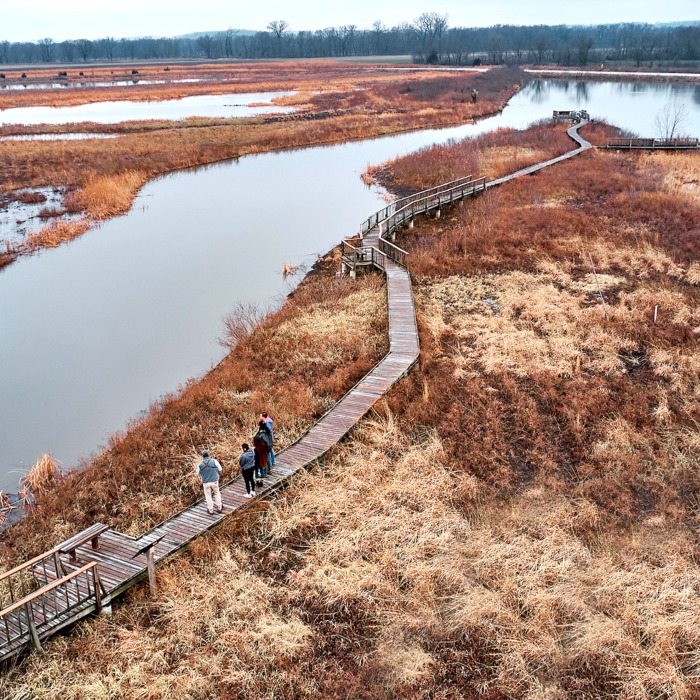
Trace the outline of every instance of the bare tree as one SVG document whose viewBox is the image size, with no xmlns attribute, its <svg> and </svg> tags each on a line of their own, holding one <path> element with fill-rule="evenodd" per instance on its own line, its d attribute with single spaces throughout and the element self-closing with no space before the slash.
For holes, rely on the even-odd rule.
<svg viewBox="0 0 700 700">
<path fill-rule="evenodd" d="M 576 43 L 576 48 L 578 60 L 578 64 L 584 66 L 587 64 L 590 51 L 595 43 L 592 38 L 588 36 L 581 36 Z"/>
<path fill-rule="evenodd" d="M 266 28 L 276 36 L 279 41 L 287 29 L 288 29 L 289 25 L 285 20 L 273 20 L 267 24 Z"/>
<path fill-rule="evenodd" d="M 87 61 L 91 54 L 93 49 L 92 41 L 85 39 L 78 39 L 75 43 L 78 53 L 84 62 L 88 62 Z"/>
<path fill-rule="evenodd" d="M 689 126 L 689 121 L 687 109 L 684 103 L 678 102 L 669 102 L 656 114 L 654 123 L 657 134 L 661 139 L 668 139 L 681 138 L 685 136 L 684 130 Z"/>
<path fill-rule="evenodd" d="M 112 61 L 114 58 L 115 50 L 117 45 L 117 41 L 112 37 L 109 36 L 102 39 L 100 43 L 105 56 L 107 60 Z"/>
<path fill-rule="evenodd" d="M 38 42 L 40 50 L 41 61 L 45 63 L 53 62 L 55 45 L 53 39 L 47 37 L 47 38 L 42 39 Z"/>
<path fill-rule="evenodd" d="M 214 37 L 210 34 L 204 34 L 197 39 L 197 45 L 205 55 L 207 59 L 211 59 L 215 57 L 216 49 L 216 41 Z"/>
<path fill-rule="evenodd" d="M 265 319 L 269 315 L 270 311 L 259 306 L 253 302 L 238 302 L 231 311 L 225 318 L 223 322 L 223 334 L 219 341 L 222 346 L 231 349 L 238 343 L 251 334 Z"/>
<path fill-rule="evenodd" d="M 66 40 L 60 44 L 60 48 L 63 59 L 68 62 L 72 62 L 74 60 L 76 47 L 73 41 Z"/>
<path fill-rule="evenodd" d="M 439 60 L 441 49 L 442 37 L 448 26 L 448 19 L 447 15 L 441 15 L 436 12 L 425 12 L 415 20 L 414 25 L 418 32 L 421 44 L 421 54 L 425 60 L 430 59 L 430 62 L 435 62 Z"/>
<path fill-rule="evenodd" d="M 550 47 L 547 38 L 543 33 L 536 38 L 534 45 L 534 52 L 536 59 L 537 65 L 543 65 L 546 54 Z"/>
</svg>

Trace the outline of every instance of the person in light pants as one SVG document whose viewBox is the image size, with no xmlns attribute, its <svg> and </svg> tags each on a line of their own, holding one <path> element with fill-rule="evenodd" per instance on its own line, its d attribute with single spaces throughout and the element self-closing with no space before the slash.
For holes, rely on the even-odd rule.
<svg viewBox="0 0 700 700">
<path fill-rule="evenodd" d="M 219 478 L 222 471 L 222 467 L 218 461 L 210 457 L 208 450 L 202 452 L 202 459 L 197 468 L 197 472 L 202 482 L 207 508 L 207 512 L 212 516 L 214 506 L 219 514 L 223 512 L 221 496 L 219 486 Z"/>
</svg>

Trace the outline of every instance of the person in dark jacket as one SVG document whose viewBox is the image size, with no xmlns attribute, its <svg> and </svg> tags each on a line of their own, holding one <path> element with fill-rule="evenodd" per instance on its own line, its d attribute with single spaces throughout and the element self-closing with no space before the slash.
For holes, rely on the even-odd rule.
<svg viewBox="0 0 700 700">
<path fill-rule="evenodd" d="M 255 480 L 257 485 L 262 485 L 264 476 L 265 476 L 268 457 L 268 449 L 266 444 L 258 432 L 253 438 L 254 454 L 254 470 Z"/>
<path fill-rule="evenodd" d="M 255 484 L 256 485 L 254 476 L 256 460 L 254 451 L 250 449 L 249 444 L 245 443 L 242 445 L 243 453 L 239 459 L 240 468 L 243 475 L 247 491 L 246 498 L 251 498 L 256 496 Z"/>
<path fill-rule="evenodd" d="M 273 446 L 274 440 L 273 425 L 273 421 L 268 415 L 266 411 L 261 414 L 261 420 L 265 423 L 269 430 L 270 434 L 270 444 L 268 457 L 267 474 L 271 473 L 271 469 L 275 462 L 275 454 Z"/>
<path fill-rule="evenodd" d="M 262 473 L 262 477 L 266 476 L 269 472 L 270 462 L 270 453 L 272 450 L 272 433 L 269 426 L 264 420 L 260 420 L 258 424 L 258 431 L 254 439 L 254 445 L 256 438 L 264 443 L 266 452 L 265 455 L 265 461 L 260 463 Z"/>
</svg>

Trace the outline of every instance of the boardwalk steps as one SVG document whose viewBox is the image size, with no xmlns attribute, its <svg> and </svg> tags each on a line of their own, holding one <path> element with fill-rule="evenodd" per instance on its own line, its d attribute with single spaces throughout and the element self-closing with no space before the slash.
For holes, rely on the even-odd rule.
<svg viewBox="0 0 700 700">
<path fill-rule="evenodd" d="M 110 605 L 112 600 L 147 576 L 149 549 L 155 563 L 171 556 L 208 531 L 217 527 L 225 517 L 249 503 L 242 478 L 238 477 L 221 488 L 224 514 L 209 515 L 201 500 L 137 538 L 96 525 L 36 558 L 0 575 L 0 662 L 8 660 L 30 648 L 41 649 L 41 641 L 67 626 Z M 578 148 L 563 155 L 490 182 L 469 177 L 441 185 L 393 203 L 364 222 L 357 238 L 342 243 L 343 265 L 353 275 L 360 267 L 371 266 L 384 272 L 387 282 L 390 345 L 388 354 L 342 398 L 294 443 L 279 453 L 273 471 L 259 495 L 266 495 L 276 490 L 294 474 L 316 461 L 341 440 L 378 399 L 410 370 L 419 357 L 419 342 L 410 274 L 407 268 L 407 253 L 390 242 L 399 226 L 410 225 L 418 214 L 439 211 L 441 207 L 572 157 L 592 146 L 576 133 L 585 121 L 570 128 L 567 133 L 579 144 Z"/>
</svg>

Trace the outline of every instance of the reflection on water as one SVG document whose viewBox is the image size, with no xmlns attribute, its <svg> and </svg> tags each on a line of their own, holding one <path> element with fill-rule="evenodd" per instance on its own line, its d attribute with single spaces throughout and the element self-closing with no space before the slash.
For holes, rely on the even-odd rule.
<svg viewBox="0 0 700 700">
<path fill-rule="evenodd" d="M 8 83 L 0 81 L 0 90 L 18 91 L 35 90 L 62 89 L 60 88 L 71 89 L 105 87 L 123 87 L 139 85 L 176 84 L 210 82 L 226 82 L 225 80 L 210 78 L 196 78 L 169 80 L 143 80 L 136 78 L 135 79 L 111 81 L 99 82 L 92 81 L 70 82 L 19 83 Z"/>
<path fill-rule="evenodd" d="M 269 303 L 290 289 L 282 274 L 282 263 L 307 264 L 357 229 L 358 223 L 383 204 L 377 192 L 365 187 L 359 177 L 369 163 L 378 163 L 429 144 L 473 135 L 504 126 L 522 128 L 532 121 L 551 116 L 552 109 L 588 108 L 592 113 L 644 134 L 649 132 L 655 113 L 671 99 L 687 100 L 695 135 L 700 117 L 695 87 L 652 85 L 644 90 L 618 83 L 590 83 L 580 90 L 580 81 L 533 81 L 514 97 L 501 115 L 473 124 L 445 130 L 413 132 L 394 137 L 243 158 L 237 161 L 170 175 L 145 186 L 128 215 L 105 223 L 99 230 L 60 248 L 17 262 L 0 272 L 0 299 L 4 300 L 0 335 L 0 488 L 13 489 L 18 479 L 17 469 L 31 464 L 47 450 L 72 467 L 80 454 L 87 454 L 157 397 L 205 371 L 223 356 L 216 340 L 222 319 L 237 302 Z"/>
<path fill-rule="evenodd" d="M 700 85 L 694 84 L 662 83 L 589 82 L 582 80 L 549 79 L 531 81 L 509 104 L 509 108 L 518 109 L 534 118 L 533 105 L 537 105 L 539 118 L 551 116 L 551 109 L 587 109 L 594 118 L 600 118 L 645 137 L 658 136 L 654 120 L 661 109 L 667 104 L 682 104 L 686 106 L 687 122 L 685 130 L 690 136 L 700 136 Z"/>
<path fill-rule="evenodd" d="M 249 106 L 254 104 L 268 103 L 277 98 L 292 95 L 294 92 L 269 92 L 265 93 L 252 93 L 192 96 L 179 99 L 141 102 L 127 101 L 113 101 L 61 107 L 37 106 L 0 110 L 0 124 L 21 124 L 26 125 L 49 124 L 63 124 L 83 122 L 109 124 L 133 120 L 178 120 L 193 117 L 216 118 L 237 118 L 251 116 L 258 114 L 285 113 L 291 112 L 290 108 L 271 106 Z"/>
</svg>

